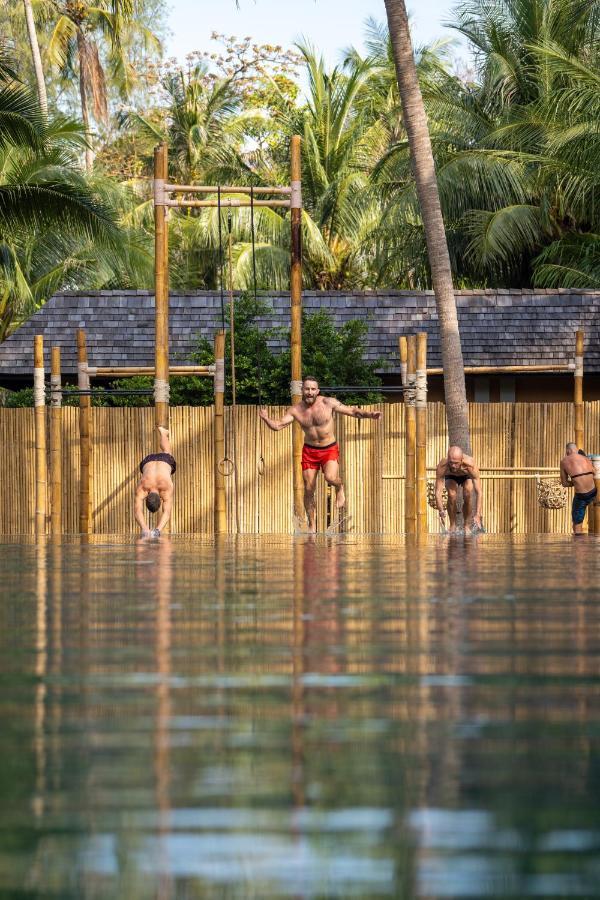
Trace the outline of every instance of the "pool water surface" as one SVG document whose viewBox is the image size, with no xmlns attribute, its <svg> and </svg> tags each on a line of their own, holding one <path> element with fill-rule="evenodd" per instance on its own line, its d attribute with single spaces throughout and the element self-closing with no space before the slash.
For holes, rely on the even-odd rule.
<svg viewBox="0 0 600 900">
<path fill-rule="evenodd" d="M 244 536 L 219 539 L 176 536 L 149 542 L 107 536 L 42 542 L 0 537 L 0 899 L 191 900 L 202 898 L 358 898 L 600 897 L 600 538 L 556 536 L 431 537 L 419 543 L 401 537 L 346 535 L 335 537 Z"/>
</svg>

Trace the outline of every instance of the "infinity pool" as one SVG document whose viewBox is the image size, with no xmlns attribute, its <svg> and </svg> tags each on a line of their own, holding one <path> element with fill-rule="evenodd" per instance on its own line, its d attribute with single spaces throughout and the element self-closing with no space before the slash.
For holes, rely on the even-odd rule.
<svg viewBox="0 0 600 900">
<path fill-rule="evenodd" d="M 196 900 L 200 898 L 535 898 L 600 897 L 600 538 L 529 537 L 430 538 L 420 545 L 398 537 L 334 537 L 165 538 L 149 543 L 103 537 L 42 544 L 0 537 L 0 898 Z"/>
</svg>

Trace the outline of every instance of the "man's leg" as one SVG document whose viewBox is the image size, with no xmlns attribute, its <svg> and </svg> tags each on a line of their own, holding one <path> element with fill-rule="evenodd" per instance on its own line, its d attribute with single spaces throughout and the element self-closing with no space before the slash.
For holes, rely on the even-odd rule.
<svg viewBox="0 0 600 900">
<path fill-rule="evenodd" d="M 323 474 L 328 484 L 336 488 L 336 507 L 339 509 L 345 507 L 345 496 L 344 487 L 339 472 L 339 464 L 337 460 L 328 460 L 323 467 Z"/>
<path fill-rule="evenodd" d="M 172 455 L 172 451 L 171 447 L 169 431 L 162 426 L 156 426 L 159 432 L 160 438 L 160 451 L 168 454 Z"/>
<path fill-rule="evenodd" d="M 468 480 L 463 483 L 462 489 L 463 493 L 463 519 L 465 532 L 472 527 L 472 511 L 473 489 L 472 481 Z"/>
<path fill-rule="evenodd" d="M 572 508 L 571 512 L 572 514 L 573 534 L 583 534 L 583 523 L 585 515 L 585 506 L 582 511 L 582 505 L 579 500 L 577 495 L 575 492 L 572 502 Z"/>
<path fill-rule="evenodd" d="M 454 532 L 456 529 L 457 505 L 457 486 L 455 482 L 446 482 L 446 488 L 448 496 L 447 509 L 449 520 L 449 531 Z"/>
<path fill-rule="evenodd" d="M 316 532 L 316 511 L 314 495 L 315 495 L 316 481 L 318 470 L 314 469 L 303 469 L 304 491 L 304 502 L 305 510 L 307 515 L 309 532 Z"/>
</svg>

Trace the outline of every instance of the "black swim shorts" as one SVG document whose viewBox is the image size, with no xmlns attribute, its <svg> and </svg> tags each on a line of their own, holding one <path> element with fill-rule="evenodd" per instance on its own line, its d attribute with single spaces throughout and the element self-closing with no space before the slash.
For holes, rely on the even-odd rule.
<svg viewBox="0 0 600 900">
<path fill-rule="evenodd" d="M 147 463 L 155 461 L 165 462 L 171 466 L 171 474 L 174 474 L 176 470 L 176 462 L 173 456 L 167 453 L 154 453 L 146 456 L 140 463 L 140 472 L 143 474 L 144 467 Z"/>
<path fill-rule="evenodd" d="M 593 502 L 597 494 L 597 489 L 595 488 L 590 491 L 585 493 L 575 493 L 572 502 L 572 520 L 574 524 L 582 524 L 584 520 L 586 508 Z"/>
<path fill-rule="evenodd" d="M 445 475 L 445 482 L 452 481 L 456 483 L 459 486 L 463 485 L 467 480 L 472 480 L 472 476 L 468 474 L 460 475 Z"/>
</svg>

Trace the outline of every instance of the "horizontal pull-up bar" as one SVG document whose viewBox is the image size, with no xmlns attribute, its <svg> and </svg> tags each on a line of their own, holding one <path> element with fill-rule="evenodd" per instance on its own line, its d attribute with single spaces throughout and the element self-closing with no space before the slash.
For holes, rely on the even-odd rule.
<svg viewBox="0 0 600 900">
<path fill-rule="evenodd" d="M 85 389 L 71 389 L 68 385 L 64 387 L 62 395 L 63 400 L 76 396 L 107 397 L 115 395 L 146 395 L 150 396 L 154 394 L 154 389 L 150 388 L 146 389 L 107 389 L 100 387 Z M 52 393 L 51 387 L 46 387 L 47 392 Z"/>
<path fill-rule="evenodd" d="M 497 480 L 509 480 L 513 479 L 518 480 L 524 480 L 535 479 L 539 476 L 535 474 L 517 472 L 510 474 L 500 472 L 497 474 L 481 474 L 481 480 L 488 480 L 492 481 Z M 382 480 L 406 480 L 406 475 L 392 475 L 384 474 L 380 476 Z M 541 477 L 547 478 L 548 476 L 547 473 Z"/>
<path fill-rule="evenodd" d="M 465 374 L 509 374 L 538 372 L 542 373 L 563 372 L 574 372 L 575 368 L 574 364 L 569 363 L 565 364 L 543 364 L 494 366 L 465 366 L 464 369 Z M 444 370 L 440 367 L 426 369 L 428 375 L 444 375 Z"/>
<path fill-rule="evenodd" d="M 236 207 L 283 207 L 290 208 L 290 200 L 255 200 L 254 202 L 242 200 L 235 198 L 225 198 L 220 201 L 216 200 L 195 200 L 173 199 L 165 199 L 162 205 L 169 207 L 198 207 L 202 208 L 211 207 L 219 207 L 223 208 Z"/>
<path fill-rule="evenodd" d="M 249 194 L 259 195 L 260 194 L 291 194 L 291 186 L 259 187 L 237 186 L 227 185 L 219 187 L 221 194 L 226 193 Z M 201 185 L 188 185 L 164 184 L 164 191 L 170 193 L 217 193 L 219 188 L 215 186 Z"/>
<path fill-rule="evenodd" d="M 130 377 L 146 375 L 153 376 L 155 373 L 155 366 L 98 367 L 87 366 L 86 373 L 89 377 Z M 213 377 L 215 370 L 214 364 L 209 365 L 187 366 L 170 366 L 169 371 L 170 376 L 206 376 Z"/>
</svg>

